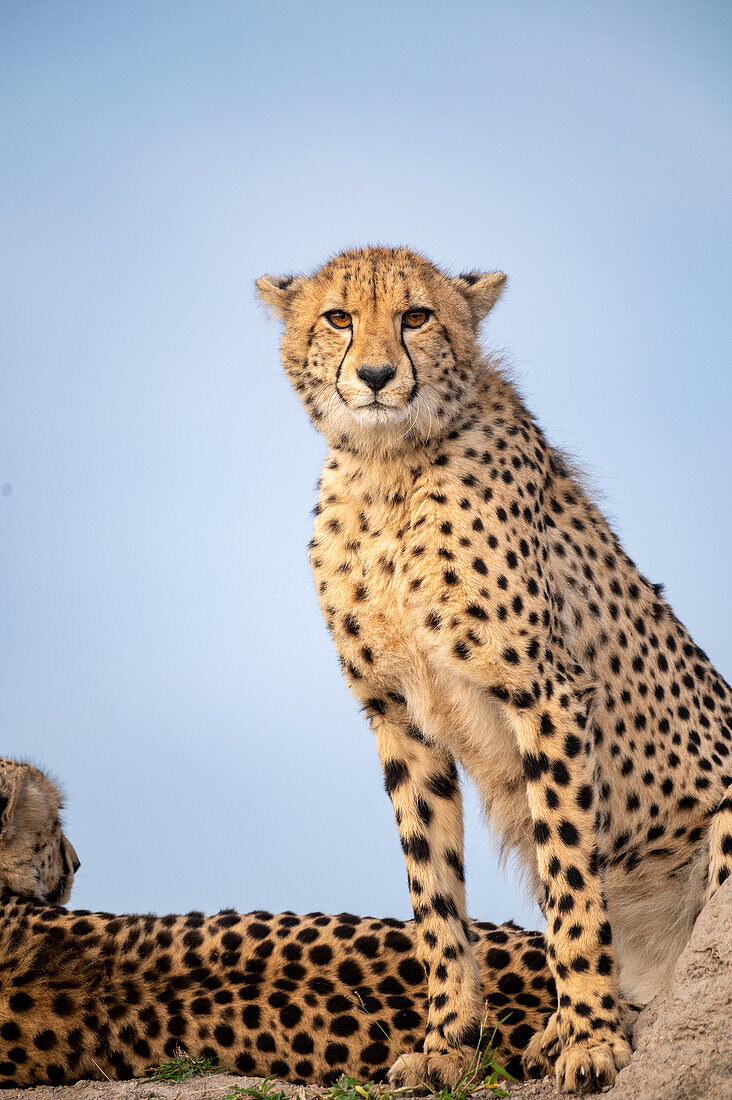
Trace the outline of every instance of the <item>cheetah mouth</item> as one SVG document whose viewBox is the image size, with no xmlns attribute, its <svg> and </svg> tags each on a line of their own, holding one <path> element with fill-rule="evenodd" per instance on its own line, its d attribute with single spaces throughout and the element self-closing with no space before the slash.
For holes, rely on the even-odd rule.
<svg viewBox="0 0 732 1100">
<path fill-rule="evenodd" d="M 357 406 L 351 410 L 355 417 L 362 423 L 397 423 L 405 419 L 409 412 L 409 407 L 396 405 L 374 400 Z"/>
<path fill-rule="evenodd" d="M 67 900 L 70 892 L 69 887 L 69 875 L 65 874 L 58 882 L 54 890 L 49 893 L 45 899 L 48 904 L 53 905 L 63 904 L 64 900 Z"/>
<path fill-rule="evenodd" d="M 411 396 L 405 404 L 384 400 L 375 395 L 373 397 L 360 399 L 352 406 L 351 411 L 361 419 L 369 419 L 373 418 L 402 420 L 407 414 L 412 400 Z"/>
</svg>

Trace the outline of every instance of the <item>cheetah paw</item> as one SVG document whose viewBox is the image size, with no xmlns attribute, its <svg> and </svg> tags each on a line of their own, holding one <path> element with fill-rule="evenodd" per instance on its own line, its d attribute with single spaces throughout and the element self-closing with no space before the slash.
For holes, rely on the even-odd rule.
<svg viewBox="0 0 732 1100">
<path fill-rule="evenodd" d="M 557 1058 L 561 1050 L 561 1044 L 558 1025 L 558 1015 L 556 1011 L 548 1020 L 543 1032 L 538 1030 L 530 1040 L 522 1056 L 522 1064 L 526 1077 L 537 1078 L 553 1074 Z"/>
<path fill-rule="evenodd" d="M 400 1055 L 391 1067 L 388 1076 L 390 1084 L 396 1087 L 407 1086 L 411 1088 L 427 1088 L 430 1092 L 436 1087 L 446 1086 L 453 1088 L 464 1075 L 468 1074 L 476 1061 L 476 1051 L 468 1047 L 462 1047 L 442 1052 L 438 1051 L 419 1053 L 414 1052 Z"/>
<path fill-rule="evenodd" d="M 586 1042 L 571 1044 L 563 1049 L 556 1062 L 556 1080 L 559 1091 L 580 1093 L 596 1091 L 613 1085 L 617 1071 L 629 1063 L 631 1056 L 631 1047 L 624 1038 L 620 1037 L 591 1045 Z"/>
</svg>

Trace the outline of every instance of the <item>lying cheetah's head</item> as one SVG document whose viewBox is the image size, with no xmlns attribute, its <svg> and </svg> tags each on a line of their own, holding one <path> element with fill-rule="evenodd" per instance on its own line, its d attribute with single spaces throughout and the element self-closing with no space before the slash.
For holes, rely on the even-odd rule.
<svg viewBox="0 0 732 1100">
<path fill-rule="evenodd" d="M 260 278 L 256 283 L 260 296 L 285 323 L 282 352 L 285 369 L 314 423 L 332 443 L 361 451 L 378 449 L 393 450 L 438 435 L 459 416 L 482 367 L 477 342 L 478 325 L 496 302 L 506 281 L 502 273 L 472 273 L 449 278 L 421 256 L 405 248 L 376 247 L 340 253 L 311 277 Z"/>
<path fill-rule="evenodd" d="M 53 904 L 63 904 L 68 900 L 79 861 L 73 846 L 63 833 L 60 818 L 62 802 L 58 788 L 40 771 L 31 765 L 0 757 L 0 894 L 13 894 L 37 899 Z"/>
</svg>

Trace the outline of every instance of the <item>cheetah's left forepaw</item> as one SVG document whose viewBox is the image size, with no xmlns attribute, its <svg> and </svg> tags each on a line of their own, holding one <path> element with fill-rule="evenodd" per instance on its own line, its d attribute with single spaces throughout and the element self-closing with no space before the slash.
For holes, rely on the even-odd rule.
<svg viewBox="0 0 732 1100">
<path fill-rule="evenodd" d="M 631 1047 L 624 1038 L 620 1037 L 591 1045 L 587 1041 L 571 1044 L 563 1049 L 556 1062 L 556 1080 L 559 1091 L 580 1093 L 593 1092 L 613 1085 L 617 1071 L 627 1065 L 631 1058 Z"/>
</svg>

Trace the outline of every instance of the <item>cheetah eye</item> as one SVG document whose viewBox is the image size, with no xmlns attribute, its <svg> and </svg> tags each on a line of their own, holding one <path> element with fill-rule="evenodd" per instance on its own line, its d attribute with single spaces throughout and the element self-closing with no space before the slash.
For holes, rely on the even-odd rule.
<svg viewBox="0 0 732 1100">
<path fill-rule="evenodd" d="M 423 308 L 413 308 L 408 310 L 404 313 L 402 318 L 404 326 L 415 329 L 423 326 L 431 315 L 431 311 Z"/>
<path fill-rule="evenodd" d="M 324 315 L 331 325 L 338 329 L 345 329 L 350 327 L 352 322 L 351 315 L 345 311 L 336 309 L 326 312 Z"/>
</svg>

